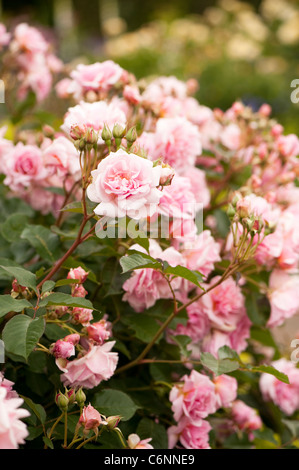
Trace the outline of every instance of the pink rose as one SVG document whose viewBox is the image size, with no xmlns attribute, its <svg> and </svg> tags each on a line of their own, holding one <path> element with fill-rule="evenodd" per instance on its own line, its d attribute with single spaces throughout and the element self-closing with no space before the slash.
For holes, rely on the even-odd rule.
<svg viewBox="0 0 299 470">
<path fill-rule="evenodd" d="M 218 406 L 224 408 L 231 406 L 232 402 L 237 399 L 237 392 L 238 384 L 235 378 L 227 375 L 225 373 L 214 378 L 213 382 L 215 386 L 215 391 L 217 398 Z"/>
<path fill-rule="evenodd" d="M 93 310 L 88 308 L 74 307 L 72 313 L 73 320 L 77 323 L 79 323 L 83 325 L 87 324 L 93 319 L 93 315 L 92 314 Z"/>
<path fill-rule="evenodd" d="M 87 325 L 86 329 L 89 339 L 91 339 L 96 342 L 100 344 L 103 344 L 105 340 L 109 339 L 111 335 L 111 324 L 104 319 L 101 320 L 92 324 Z"/>
<path fill-rule="evenodd" d="M 262 427 L 262 422 L 256 410 L 250 407 L 240 400 L 236 400 L 232 405 L 231 414 L 232 418 L 237 425 L 240 430 L 245 431 L 250 433 L 250 431 L 256 430 Z"/>
<path fill-rule="evenodd" d="M 50 175 L 55 175 L 57 174 L 59 178 L 64 177 L 66 174 L 74 176 L 76 180 L 79 180 L 81 176 L 81 173 L 78 153 L 73 144 L 70 140 L 63 136 L 58 136 L 55 140 L 51 141 L 51 143 L 43 148 L 43 157 L 44 163 Z"/>
<path fill-rule="evenodd" d="M 9 42 L 11 37 L 11 34 L 7 32 L 6 26 L 2 23 L 0 23 L 0 48 L 2 48 L 4 46 L 8 45 Z"/>
<path fill-rule="evenodd" d="M 36 28 L 29 25 L 25 23 L 21 23 L 17 25 L 14 31 L 14 41 L 13 48 L 17 47 L 18 49 L 28 51 L 33 53 L 37 53 L 39 52 L 44 53 L 48 51 L 49 46 L 47 42 L 44 38 L 42 34 Z"/>
<path fill-rule="evenodd" d="M 224 128 L 220 135 L 220 139 L 222 144 L 230 150 L 236 150 L 240 147 L 241 139 L 241 131 L 238 125 L 232 123 L 224 127 Z"/>
<path fill-rule="evenodd" d="M 4 165 L 4 172 L 6 176 L 4 184 L 10 187 L 14 192 L 30 186 L 32 182 L 43 180 L 47 174 L 43 164 L 41 149 L 32 145 L 25 145 L 20 142 L 9 152 L 9 158 L 6 159 Z"/>
<path fill-rule="evenodd" d="M 90 350 L 84 355 L 81 357 L 68 362 L 65 367 L 65 372 L 62 374 L 61 379 L 64 385 L 74 387 L 81 387 L 89 389 L 93 388 L 98 385 L 102 381 L 111 378 L 116 368 L 118 360 L 118 353 L 110 351 L 116 342 L 112 341 L 101 345 L 95 346 L 91 346 Z"/>
<path fill-rule="evenodd" d="M 153 439 L 151 438 L 149 438 L 141 440 L 139 436 L 136 434 L 130 434 L 128 437 L 128 445 L 130 449 L 153 449 L 153 446 L 148 443 Z"/>
<path fill-rule="evenodd" d="M 169 443 L 168 448 L 173 450 L 178 440 L 182 444 L 184 448 L 189 449 L 210 449 L 209 440 L 209 433 L 212 428 L 208 422 L 202 419 L 199 424 L 195 425 L 186 418 L 183 418 L 177 426 L 171 426 L 168 430 L 168 439 Z"/>
<path fill-rule="evenodd" d="M 80 266 L 76 268 L 71 268 L 67 276 L 67 279 L 75 279 L 79 282 L 77 283 L 84 283 L 86 280 L 88 276 L 89 272 L 87 272 Z"/>
<path fill-rule="evenodd" d="M 187 268 L 193 270 L 197 270 L 203 274 L 206 277 L 213 271 L 215 263 L 221 261 L 220 254 L 220 245 L 214 239 L 211 235 L 211 233 L 209 230 L 205 230 L 197 235 L 194 240 L 189 243 L 183 244 L 181 251 L 186 263 Z"/>
<path fill-rule="evenodd" d="M 87 195 L 91 201 L 100 203 L 93 211 L 99 215 L 106 215 L 110 217 L 123 217 L 126 215 L 134 219 L 138 219 L 152 215 L 156 210 L 162 194 L 157 188 L 159 184 L 161 170 L 161 166 L 153 167 L 153 163 L 132 153 L 128 153 L 121 149 L 116 152 L 112 152 L 100 162 L 96 170 L 92 171 L 92 182 L 87 189 Z"/>
<path fill-rule="evenodd" d="M 141 96 L 138 87 L 130 85 L 126 85 L 124 88 L 123 93 L 124 98 L 130 103 L 134 105 L 136 105 L 140 103 L 141 99 Z"/>
<path fill-rule="evenodd" d="M 90 404 L 88 406 L 84 406 L 84 407 L 80 416 L 79 421 L 80 425 L 84 427 L 84 430 L 88 431 L 90 430 L 94 430 L 98 428 L 100 424 L 106 423 L 106 422 L 102 420 L 102 417 L 100 413 Z"/>
<path fill-rule="evenodd" d="M 71 127 L 75 125 L 85 125 L 86 127 L 94 129 L 99 134 L 98 141 L 100 144 L 105 143 L 100 136 L 105 124 L 112 130 L 115 123 L 117 123 L 123 127 L 126 127 L 126 115 L 117 102 L 108 103 L 104 101 L 99 101 L 92 103 L 82 101 L 74 107 L 68 109 L 64 119 L 64 122 L 61 128 L 65 133 L 69 135 Z"/>
<path fill-rule="evenodd" d="M 299 369 L 291 361 L 287 361 L 284 357 L 270 364 L 274 367 L 274 368 L 287 375 L 289 379 L 289 384 L 282 382 L 271 374 L 263 374 L 261 375 L 259 384 L 261 392 L 265 401 L 273 401 L 285 414 L 289 416 L 299 409 Z"/>
<path fill-rule="evenodd" d="M 65 359 L 73 355 L 75 355 L 75 349 L 74 345 L 70 342 L 60 339 L 55 342 L 50 349 L 51 353 L 57 358 L 61 358 Z"/>
<path fill-rule="evenodd" d="M 182 383 L 174 386 L 170 392 L 169 398 L 172 403 L 172 410 L 174 413 L 174 418 L 178 423 L 183 417 L 187 417 L 192 424 L 199 425 L 202 419 L 215 412 L 217 408 L 217 400 L 215 392 L 215 386 L 208 377 L 194 370 L 193 369 L 189 376 L 185 375 L 181 380 Z"/>
<path fill-rule="evenodd" d="M 8 399 L 8 390 L 4 387 L 0 386 L 0 449 L 18 449 L 20 444 L 24 444 L 28 433 L 26 424 L 21 421 L 21 419 L 30 416 L 30 412 L 19 407 L 23 404 L 23 399 L 13 397 Z"/>
<path fill-rule="evenodd" d="M 119 65 L 115 63 L 111 60 L 108 60 L 101 63 L 97 62 L 90 65 L 79 64 L 70 74 L 71 78 L 78 84 L 81 90 L 83 95 L 87 91 L 92 90 L 97 92 L 100 91 L 106 92 L 121 79 L 124 71 Z"/>
<path fill-rule="evenodd" d="M 153 141 L 150 149 L 144 148 L 149 152 L 148 154 L 150 159 L 155 160 L 162 156 L 164 162 L 168 164 L 180 173 L 195 165 L 196 157 L 200 155 L 202 150 L 201 139 L 200 134 L 197 127 L 183 117 L 176 117 L 172 118 L 160 118 L 157 122 L 155 132 L 151 134 Z"/>
<path fill-rule="evenodd" d="M 136 312 L 140 312 L 153 306 L 158 299 L 165 298 L 172 298 L 172 294 L 169 286 L 167 282 L 163 277 L 162 274 L 153 269 L 147 268 L 135 270 L 130 278 L 125 281 L 123 288 L 126 292 L 123 297 L 123 300 L 128 302 Z M 176 266 L 182 263 L 182 255 L 172 247 L 170 247 L 163 251 L 155 240 L 149 239 L 150 244 L 149 253 L 154 259 L 159 258 L 165 260 L 172 266 Z M 181 285 L 181 278 L 176 278 L 171 282 L 173 290 L 178 290 Z M 145 252 L 143 248 L 138 245 L 134 245 L 130 248 L 138 251 Z"/>
<path fill-rule="evenodd" d="M 271 313 L 267 325 L 269 327 L 273 327 L 281 325 L 286 319 L 291 317 L 297 313 L 299 306 L 299 275 L 291 275 L 284 271 L 276 269 L 277 270 L 272 271 L 270 276 L 268 297 L 271 305 Z"/>
</svg>

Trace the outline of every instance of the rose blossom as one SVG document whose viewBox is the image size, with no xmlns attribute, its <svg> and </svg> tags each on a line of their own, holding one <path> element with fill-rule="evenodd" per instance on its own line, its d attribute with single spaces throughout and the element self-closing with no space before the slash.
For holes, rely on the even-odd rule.
<svg viewBox="0 0 299 470">
<path fill-rule="evenodd" d="M 121 149 L 116 152 L 112 152 L 100 162 L 96 170 L 92 171 L 92 182 L 87 189 L 87 195 L 91 201 L 100 203 L 93 211 L 98 215 L 106 215 L 110 217 L 123 217 L 126 215 L 134 219 L 139 219 L 143 217 L 150 216 L 156 211 L 162 192 L 157 189 L 160 179 L 161 169 L 160 165 L 153 167 L 153 163 L 132 153 L 128 153 Z"/>
<path fill-rule="evenodd" d="M 193 270 L 197 270 L 206 277 L 209 275 L 214 268 L 214 264 L 221 261 L 220 254 L 220 246 L 214 239 L 211 235 L 211 231 L 205 229 L 202 233 L 198 234 L 192 242 L 183 244 L 181 250 L 180 250 L 185 260 L 187 268 Z"/>
<path fill-rule="evenodd" d="M 225 408 L 230 406 L 235 399 L 236 401 L 238 384 L 235 378 L 227 375 L 225 373 L 214 378 L 213 381 L 215 388 L 216 397 L 217 397 L 218 406 Z"/>
<path fill-rule="evenodd" d="M 23 399 L 13 397 L 8 399 L 8 392 L 6 388 L 0 385 L 0 449 L 18 449 L 20 444 L 24 444 L 28 433 L 26 424 L 21 421 L 21 419 L 30 416 L 30 412 L 19 407 L 23 404 Z"/>
<path fill-rule="evenodd" d="M 209 431 L 212 429 L 210 424 L 206 420 L 201 420 L 199 424 L 195 425 L 186 418 L 182 418 L 177 426 L 172 426 L 167 430 L 168 434 L 168 442 L 169 440 L 168 448 L 173 450 L 178 440 L 187 449 L 210 449 L 209 440 Z"/>
<path fill-rule="evenodd" d="M 64 132 L 69 135 L 72 126 L 77 125 L 85 125 L 86 127 L 94 129 L 99 135 L 98 142 L 101 144 L 105 143 L 100 136 L 105 124 L 112 130 L 115 123 L 117 123 L 125 128 L 126 124 L 126 116 L 124 112 L 120 107 L 117 102 L 108 103 L 104 101 L 100 101 L 92 103 L 81 101 L 79 104 L 73 107 L 69 108 L 65 116 L 63 125 L 60 127 Z"/>
<path fill-rule="evenodd" d="M 72 313 L 73 320 L 77 323 L 80 323 L 84 325 L 89 323 L 93 318 L 92 311 L 93 313 L 93 310 L 88 308 L 74 307 Z"/>
<path fill-rule="evenodd" d="M 187 417 L 189 421 L 196 425 L 200 425 L 202 419 L 215 412 L 217 408 L 217 400 L 215 392 L 215 386 L 208 377 L 194 370 L 190 373 L 192 374 L 183 376 L 179 385 L 175 385 L 170 392 L 169 398 L 172 403 L 172 410 L 174 413 L 174 418 L 178 423 L 183 417 Z"/>
<path fill-rule="evenodd" d="M 7 45 L 9 43 L 11 36 L 11 34 L 7 32 L 6 26 L 2 23 L 0 23 L 0 51 L 2 47 Z"/>
<path fill-rule="evenodd" d="M 79 419 L 79 423 L 85 428 L 83 429 L 87 431 L 91 430 L 94 430 L 98 428 L 100 424 L 107 423 L 102 420 L 102 417 L 100 413 L 90 404 L 88 406 L 84 406 L 84 407 L 81 414 Z"/>
<path fill-rule="evenodd" d="M 273 327 L 281 325 L 285 319 L 292 317 L 298 311 L 299 305 L 299 275 L 291 275 L 284 271 L 276 269 L 277 270 L 272 271 L 270 276 L 268 297 L 271 305 L 271 312 L 270 317 L 267 323 L 267 327 Z"/>
<path fill-rule="evenodd" d="M 38 147 L 31 145 L 24 145 L 23 143 L 19 142 L 16 146 L 11 149 L 7 158 L 3 161 L 4 165 L 4 172 L 6 176 L 4 184 L 10 187 L 13 191 L 17 191 L 30 185 L 34 181 L 41 181 L 47 174 L 43 164 L 42 153 Z"/>
<path fill-rule="evenodd" d="M 90 90 L 107 92 L 114 85 L 120 80 L 124 72 L 122 68 L 111 60 L 107 60 L 101 63 L 97 62 L 89 65 L 79 64 L 70 74 L 71 77 L 79 87 L 81 90 L 81 95 Z"/>
<path fill-rule="evenodd" d="M 153 439 L 151 438 L 149 438 L 141 440 L 139 436 L 136 434 L 130 434 L 127 441 L 130 449 L 153 449 L 153 446 L 148 443 Z"/>
<path fill-rule="evenodd" d="M 292 415 L 295 411 L 299 409 L 299 369 L 292 362 L 285 359 L 285 357 L 271 363 L 274 368 L 287 375 L 289 379 L 289 384 L 284 383 L 272 375 L 268 374 L 262 374 L 260 378 L 259 386 L 264 399 L 267 401 L 271 400 L 288 416 Z"/>
<path fill-rule="evenodd" d="M 231 412 L 232 418 L 237 425 L 240 430 L 249 432 L 258 429 L 262 427 L 262 422 L 256 410 L 250 407 L 240 400 L 236 400 L 232 405 L 232 409 Z"/>
<path fill-rule="evenodd" d="M 104 319 L 101 320 L 92 324 L 87 325 L 86 328 L 89 339 L 91 339 L 96 342 L 100 344 L 103 344 L 105 340 L 109 339 L 111 335 L 111 324 Z"/>
<path fill-rule="evenodd" d="M 73 355 L 75 355 L 75 349 L 74 345 L 70 342 L 63 339 L 59 339 L 54 343 L 50 349 L 51 353 L 57 358 L 61 358 L 65 359 Z"/>
<path fill-rule="evenodd" d="M 89 272 L 87 272 L 80 266 L 76 268 L 71 268 L 67 276 L 67 279 L 75 279 L 79 282 L 77 283 L 84 283 L 86 280 L 88 276 Z"/>
<path fill-rule="evenodd" d="M 68 362 L 65 367 L 61 379 L 64 385 L 68 386 L 85 388 L 90 389 L 98 385 L 103 380 L 107 380 L 113 375 L 117 365 L 118 359 L 118 354 L 115 352 L 110 352 L 116 341 L 111 341 L 102 345 L 92 346 L 86 354 L 79 358 Z"/>
<path fill-rule="evenodd" d="M 148 153 L 150 159 L 155 160 L 162 156 L 164 162 L 168 164 L 180 173 L 184 172 L 189 167 L 195 166 L 196 157 L 200 155 L 202 150 L 201 137 L 197 127 L 183 117 L 175 117 L 173 118 L 160 118 L 157 122 L 155 132 L 151 133 L 148 133 L 152 141 L 150 148 L 146 148 L 146 142 L 144 139 L 142 133 L 139 143 Z"/>
<path fill-rule="evenodd" d="M 162 274 L 155 270 L 150 268 L 141 269 L 135 270 L 130 278 L 125 281 L 123 288 L 126 292 L 123 297 L 123 300 L 128 302 L 136 312 L 140 312 L 153 306 L 158 299 L 165 298 L 165 299 L 172 298 L 172 294 L 167 281 L 163 278 Z M 154 258 L 159 258 L 165 260 L 172 266 L 176 266 L 182 263 L 183 260 L 181 254 L 172 247 L 170 247 L 163 251 L 154 239 L 149 239 L 149 254 Z M 181 278 L 175 278 L 171 283 L 173 289 L 176 290 L 180 288 L 181 284 Z M 130 248 L 145 253 L 147 252 L 140 246 L 136 244 Z"/>
</svg>

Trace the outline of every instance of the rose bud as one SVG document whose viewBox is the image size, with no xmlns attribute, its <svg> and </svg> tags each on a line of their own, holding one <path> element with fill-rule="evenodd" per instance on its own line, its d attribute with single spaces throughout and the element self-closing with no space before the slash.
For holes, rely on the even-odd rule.
<svg viewBox="0 0 299 470">
<path fill-rule="evenodd" d="M 67 279 L 75 279 L 81 284 L 85 282 L 88 276 L 89 272 L 87 272 L 80 266 L 76 268 L 71 268 L 67 276 Z"/>
<path fill-rule="evenodd" d="M 96 342 L 100 344 L 103 344 L 105 340 L 106 340 L 110 337 L 111 333 L 108 328 L 109 328 L 108 323 L 104 320 L 99 320 L 101 321 L 88 325 L 86 328 L 89 338 Z"/>
<path fill-rule="evenodd" d="M 95 430 L 102 424 L 107 424 L 106 422 L 102 420 L 102 417 L 100 413 L 90 404 L 89 405 L 84 407 L 82 411 L 81 415 L 79 419 L 79 423 L 83 426 L 85 431 L 93 430 L 91 429 Z"/>
</svg>

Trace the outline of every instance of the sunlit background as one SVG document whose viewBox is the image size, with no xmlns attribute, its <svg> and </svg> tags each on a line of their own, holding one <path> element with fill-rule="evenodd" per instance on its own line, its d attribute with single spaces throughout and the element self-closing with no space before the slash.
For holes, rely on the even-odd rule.
<svg viewBox="0 0 299 470">
<path fill-rule="evenodd" d="M 1 21 L 10 27 L 22 21 L 41 27 L 47 36 L 53 40 L 62 59 L 71 66 L 74 60 L 87 63 L 111 58 L 140 78 L 151 75 L 175 75 L 183 80 L 193 77 L 199 80 L 200 86 L 197 96 L 201 103 L 211 107 L 228 108 L 234 100 L 239 99 L 255 108 L 265 101 L 273 107 L 273 114 L 285 127 L 287 132 L 299 132 L 299 103 L 292 103 L 290 97 L 292 90 L 291 81 L 299 77 L 299 2 L 295 0 L 256 0 L 251 2 L 231 0 L 171 0 L 143 0 L 54 0 L 42 1 L 0 0 Z"/>
</svg>

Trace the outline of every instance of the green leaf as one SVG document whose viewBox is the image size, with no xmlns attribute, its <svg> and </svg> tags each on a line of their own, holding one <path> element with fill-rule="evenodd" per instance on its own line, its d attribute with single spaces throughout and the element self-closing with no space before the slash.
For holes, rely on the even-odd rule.
<svg viewBox="0 0 299 470">
<path fill-rule="evenodd" d="M 143 418 L 139 423 L 136 432 L 141 439 L 152 438 L 152 441 L 149 443 L 156 449 L 168 449 L 168 438 L 167 433 L 163 425 L 155 423 L 153 419 Z"/>
<path fill-rule="evenodd" d="M 82 213 L 83 215 L 83 209 L 82 202 L 80 201 L 75 201 L 68 204 L 61 209 L 59 210 L 63 211 L 77 213 Z"/>
<path fill-rule="evenodd" d="M 126 255 L 121 258 L 120 259 L 120 263 L 123 270 L 122 272 L 125 273 L 132 270 L 137 269 L 149 268 L 156 269 L 162 269 L 162 265 L 161 263 L 150 256 L 139 252 L 135 252 L 135 253 L 130 255 Z"/>
<path fill-rule="evenodd" d="M 267 365 L 251 366 L 248 365 L 247 368 L 253 372 L 267 373 L 272 375 L 276 377 L 279 380 L 287 384 L 289 384 L 290 383 L 287 375 L 279 371 L 272 366 Z"/>
<path fill-rule="evenodd" d="M 77 307 L 93 309 L 94 308 L 91 302 L 87 299 L 79 297 L 74 297 L 68 294 L 67 294 L 60 292 L 55 292 L 46 297 L 41 301 L 39 305 L 40 307 L 44 307 L 50 305 L 55 305 L 73 307 Z"/>
<path fill-rule="evenodd" d="M 5 344 L 5 348 L 7 351 L 27 359 L 30 354 L 36 345 L 36 344 L 43 333 L 45 328 L 45 323 L 43 318 L 39 318 L 33 319 L 25 315 L 17 315 L 7 322 L 4 328 L 2 337 Z"/>
<path fill-rule="evenodd" d="M 43 294 L 45 292 L 52 291 L 55 286 L 56 285 L 54 281 L 50 280 L 47 281 L 46 280 L 42 286 L 42 290 Z"/>
<path fill-rule="evenodd" d="M 191 342 L 192 341 L 190 337 L 186 335 L 173 335 L 175 336 L 171 336 L 171 339 L 179 346 L 181 354 L 185 356 L 189 356 L 191 354 L 191 350 L 190 352 L 187 347 Z"/>
<path fill-rule="evenodd" d="M 120 415 L 122 417 L 122 421 L 126 421 L 133 417 L 139 407 L 127 394 L 121 391 L 112 389 L 106 389 L 94 395 L 93 406 L 98 409 L 100 413 L 106 416 Z"/>
<path fill-rule="evenodd" d="M 44 424 L 46 419 L 46 413 L 42 405 L 38 404 L 35 404 L 30 398 L 20 395 L 21 397 L 27 405 L 33 412 L 37 417 L 42 424 Z"/>
<path fill-rule="evenodd" d="M 5 271 L 9 273 L 12 277 L 17 279 L 18 283 L 23 286 L 28 287 L 36 291 L 36 275 L 31 272 L 20 267 L 10 266 L 4 266 L 0 265 L 0 269 Z"/>
<path fill-rule="evenodd" d="M 54 446 L 52 440 L 45 436 L 43 436 L 43 441 L 50 449 L 54 449 Z"/>
<path fill-rule="evenodd" d="M 14 242 L 18 241 L 24 228 L 28 221 L 28 215 L 27 215 L 20 213 L 14 213 L 9 216 L 2 225 L 1 228 L 1 233 L 2 235 L 6 240 L 10 242 Z"/>
<path fill-rule="evenodd" d="M 26 308 L 32 308 L 32 304 L 28 301 L 24 299 L 19 300 L 15 299 L 9 295 L 3 295 L 1 296 L 0 297 L 0 318 L 6 315 L 7 313 L 12 312 L 20 312 Z"/>
<path fill-rule="evenodd" d="M 179 277 L 183 278 L 200 287 L 204 290 L 200 285 L 200 282 L 204 281 L 203 280 L 203 278 L 200 272 L 194 270 L 190 270 L 187 268 L 179 265 L 175 267 L 169 266 L 163 271 L 167 274 L 172 274 Z"/>
<path fill-rule="evenodd" d="M 299 436 L 299 421 L 297 420 L 293 420 L 283 419 L 282 421 L 288 429 L 294 438 L 298 438 Z"/>
<path fill-rule="evenodd" d="M 136 338 L 146 343 L 149 343 L 158 331 L 160 327 L 154 319 L 147 315 L 136 315 L 127 315 L 122 319 L 123 323 L 124 323 L 134 330 Z"/>
<path fill-rule="evenodd" d="M 239 362 L 233 359 L 227 358 L 223 359 L 219 359 L 215 358 L 212 354 L 208 353 L 202 353 L 200 359 L 203 365 L 215 373 L 216 376 L 223 374 L 224 374 L 237 370 L 239 367 Z"/>
<path fill-rule="evenodd" d="M 35 249 L 40 256 L 42 258 L 50 262 L 55 261 L 55 252 L 59 245 L 60 241 L 58 236 L 45 227 L 38 225 L 28 225 L 23 231 L 21 235 L 21 239 L 26 239 Z"/>
</svg>

